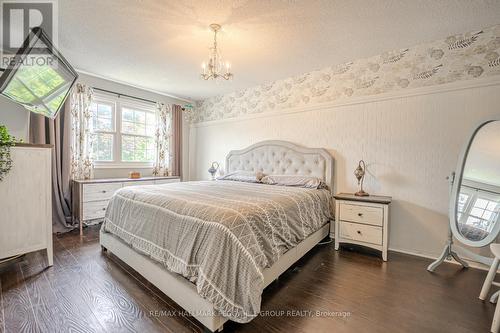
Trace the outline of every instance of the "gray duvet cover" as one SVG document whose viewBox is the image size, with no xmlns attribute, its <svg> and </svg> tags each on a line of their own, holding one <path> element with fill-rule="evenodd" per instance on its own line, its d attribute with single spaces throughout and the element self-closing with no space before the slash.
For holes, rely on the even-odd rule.
<svg viewBox="0 0 500 333">
<path fill-rule="evenodd" d="M 263 269 L 270 267 L 285 253 L 324 225 L 331 217 L 331 196 L 329 191 L 324 189 L 312 189 L 228 181 L 177 182 L 163 185 L 129 187 L 119 190 L 111 200 L 107 209 L 102 231 L 112 233 L 136 250 L 163 264 L 168 270 L 182 275 L 195 283 L 199 294 L 213 304 L 215 309 L 224 317 L 240 323 L 248 322 L 259 313 L 263 286 Z"/>
</svg>

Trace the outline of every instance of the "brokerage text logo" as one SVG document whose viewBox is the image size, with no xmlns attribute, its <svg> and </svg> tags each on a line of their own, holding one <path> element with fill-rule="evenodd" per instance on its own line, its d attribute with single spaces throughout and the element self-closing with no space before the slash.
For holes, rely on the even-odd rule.
<svg viewBox="0 0 500 333">
<path fill-rule="evenodd" d="M 41 27 L 55 45 L 57 41 L 57 3 L 54 1 L 19 0 L 15 1 L 7 0 L 0 0 L 1 7 L 2 49 L 4 55 L 11 54 L 15 54 L 20 47 L 32 28 L 37 27 Z"/>
</svg>

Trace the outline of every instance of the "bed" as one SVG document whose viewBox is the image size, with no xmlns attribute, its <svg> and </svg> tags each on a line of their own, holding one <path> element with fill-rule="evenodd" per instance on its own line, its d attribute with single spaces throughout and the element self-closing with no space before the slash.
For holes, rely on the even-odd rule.
<svg viewBox="0 0 500 333">
<path fill-rule="evenodd" d="M 264 141 L 242 150 L 232 151 L 227 155 L 226 164 L 227 172 L 237 171 L 260 172 L 270 175 L 278 174 L 312 176 L 320 178 L 328 185 L 329 189 L 316 189 L 231 181 L 204 181 L 128 188 L 118 191 L 110 202 L 101 231 L 100 242 L 103 248 L 111 252 L 141 274 L 210 330 L 215 331 L 220 330 L 228 319 L 243 323 L 249 321 L 257 315 L 260 309 L 260 300 L 263 289 L 329 234 L 329 222 L 332 218 L 331 193 L 333 186 L 333 158 L 326 150 L 301 147 L 285 141 Z"/>
</svg>

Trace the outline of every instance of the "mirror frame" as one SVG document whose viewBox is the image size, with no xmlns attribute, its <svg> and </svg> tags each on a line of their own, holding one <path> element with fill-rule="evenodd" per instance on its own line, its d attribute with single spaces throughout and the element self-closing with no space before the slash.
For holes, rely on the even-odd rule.
<svg viewBox="0 0 500 333">
<path fill-rule="evenodd" d="M 459 192 L 461 186 L 464 169 L 470 149 L 478 132 L 485 126 L 496 121 L 500 121 L 500 119 L 493 119 L 483 122 L 473 130 L 467 143 L 463 149 L 459 157 L 458 163 L 452 185 L 449 207 L 449 222 L 454 237 L 463 244 L 473 247 L 482 247 L 486 246 L 495 240 L 500 230 L 500 221 L 497 222 L 493 228 L 491 233 L 483 239 L 479 241 L 471 241 L 463 236 L 458 228 L 458 222 L 456 217 Z"/>
</svg>

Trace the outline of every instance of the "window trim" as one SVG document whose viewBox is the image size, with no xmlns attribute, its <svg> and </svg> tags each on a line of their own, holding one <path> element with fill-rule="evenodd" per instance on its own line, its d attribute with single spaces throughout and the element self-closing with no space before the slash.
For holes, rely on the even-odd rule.
<svg viewBox="0 0 500 333">
<path fill-rule="evenodd" d="M 113 113 L 115 133 L 113 133 L 106 131 L 98 131 L 96 132 L 113 134 L 113 161 L 102 161 L 94 160 L 94 168 L 99 169 L 130 169 L 134 168 L 141 169 L 148 169 L 154 167 L 154 161 L 148 162 L 127 162 L 121 160 L 122 154 L 121 150 L 122 140 L 122 135 L 132 135 L 134 134 L 122 133 L 121 123 L 122 117 L 122 107 L 142 110 L 148 112 L 153 112 L 156 116 L 156 109 L 154 104 L 132 100 L 121 97 L 113 97 L 101 94 L 94 94 L 92 102 L 114 103 L 114 115 Z M 133 135 L 137 137 L 141 135 Z M 147 138 L 151 136 L 143 136 Z"/>
<path fill-rule="evenodd" d="M 111 134 L 113 137 L 112 155 L 113 161 L 102 161 L 94 160 L 94 165 L 102 163 L 115 163 L 116 142 L 118 134 L 117 121 L 117 108 L 116 101 L 105 97 L 97 96 L 91 103 L 98 103 L 107 104 L 112 106 L 112 121 L 113 129 L 112 131 L 100 130 L 93 130 L 92 134 L 98 133 L 107 134 Z M 96 144 L 94 136 L 94 144 Z"/>
<path fill-rule="evenodd" d="M 489 193 L 479 188 L 475 188 L 467 186 L 461 188 L 460 192 L 470 196 L 464 205 L 464 209 L 461 213 L 461 217 L 458 223 L 467 224 L 468 217 L 473 217 L 484 220 L 488 221 L 491 225 L 489 232 L 491 232 L 493 227 L 497 223 L 500 218 L 498 214 L 500 210 L 498 203 L 497 204 L 497 208 L 492 212 L 497 213 L 497 220 L 494 224 L 493 217 L 488 220 L 481 218 L 475 216 L 470 213 L 475 206 L 476 202 L 479 198 L 487 200 L 493 202 L 498 202 L 500 198 L 500 195 L 492 193 Z"/>
</svg>

